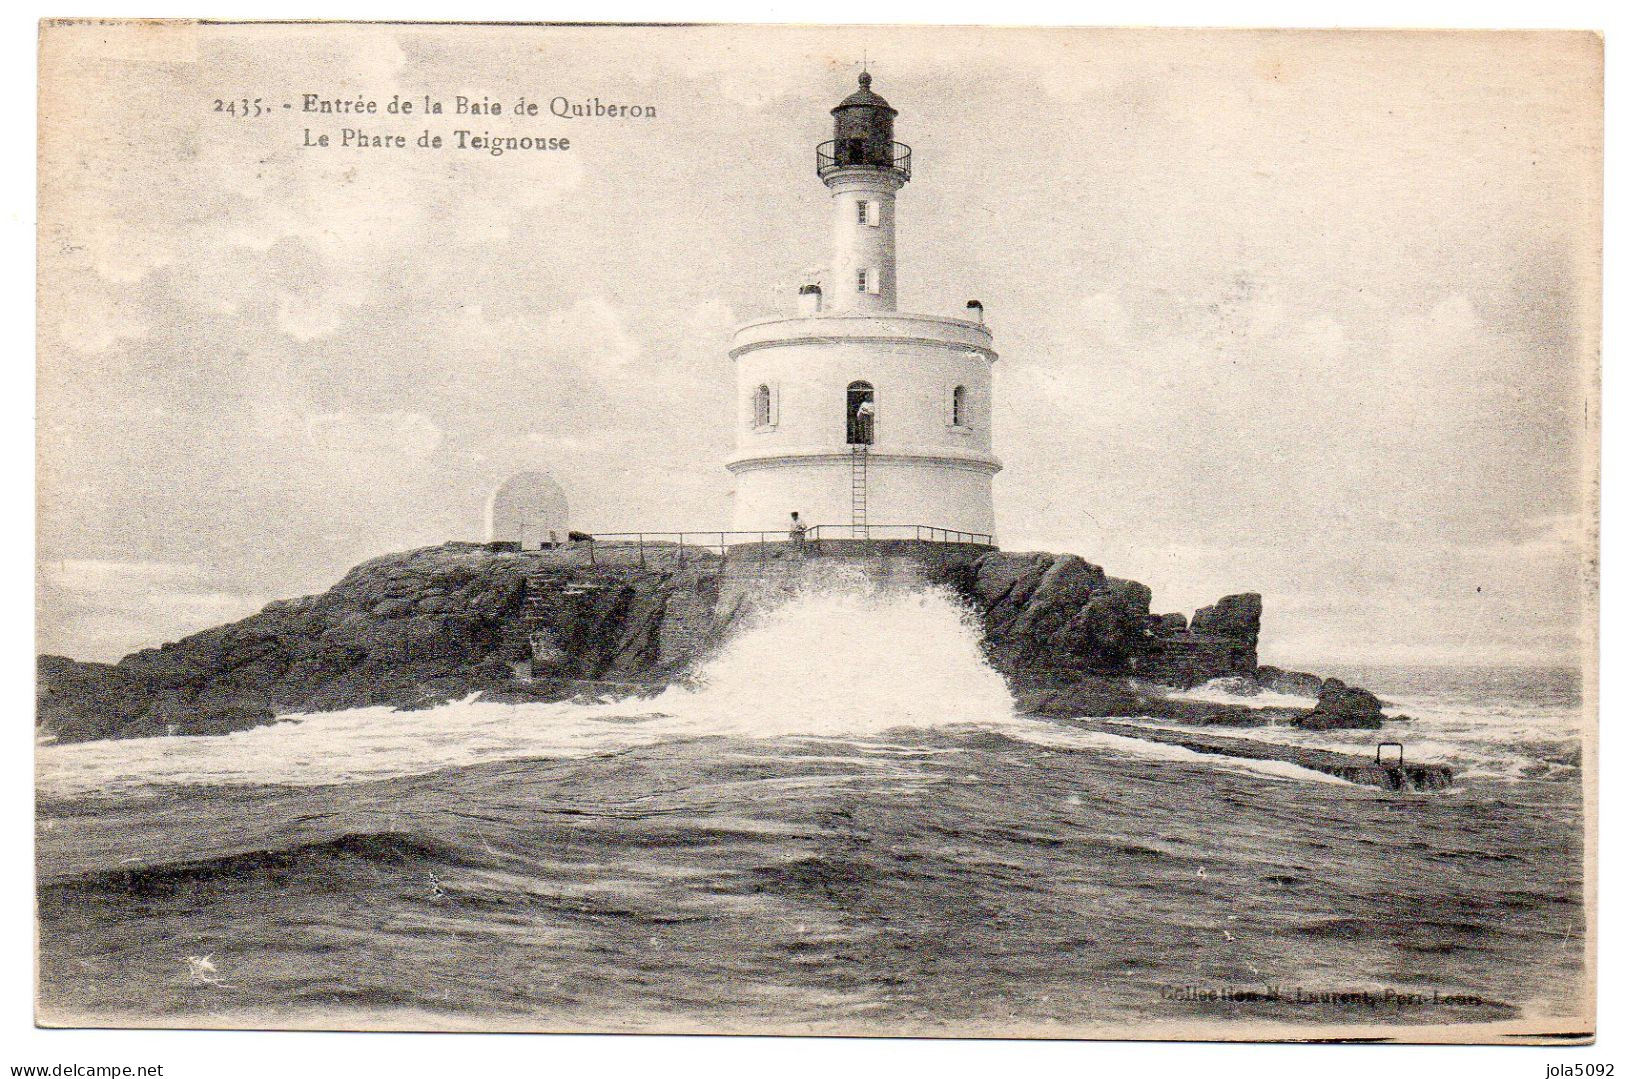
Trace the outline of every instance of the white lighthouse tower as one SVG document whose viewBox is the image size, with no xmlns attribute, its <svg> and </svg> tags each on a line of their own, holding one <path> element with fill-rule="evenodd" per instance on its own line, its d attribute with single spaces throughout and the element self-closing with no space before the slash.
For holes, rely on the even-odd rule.
<svg viewBox="0 0 1625 1079">
<path fill-rule="evenodd" d="M 991 367 L 996 357 L 976 303 L 974 320 L 899 313 L 896 288 L 896 196 L 911 177 L 911 149 L 892 140 L 895 109 L 871 90 L 868 72 L 859 75 L 859 89 L 833 109 L 835 138 L 817 148 L 817 173 L 832 195 L 832 249 L 828 274 L 820 284 L 803 286 L 799 317 L 750 323 L 736 331 L 730 353 L 736 365 L 739 410 L 737 448 L 726 465 L 736 478 L 734 529 L 741 531 L 784 531 L 795 513 L 822 538 L 942 538 L 993 544 L 995 531 L 990 484 L 1001 466 L 991 451 Z"/>
</svg>

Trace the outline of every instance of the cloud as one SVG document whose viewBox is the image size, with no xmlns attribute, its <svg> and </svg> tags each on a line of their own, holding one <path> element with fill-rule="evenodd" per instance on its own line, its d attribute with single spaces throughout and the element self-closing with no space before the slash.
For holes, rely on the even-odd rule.
<svg viewBox="0 0 1625 1079">
<path fill-rule="evenodd" d="M 79 266 L 87 267 L 101 280 L 124 286 L 137 283 L 156 270 L 169 266 L 176 260 L 174 236 L 154 231 L 131 231 L 124 216 L 107 213 L 90 213 L 54 218 L 42 232 L 42 246 Z"/>
<path fill-rule="evenodd" d="M 42 579 L 52 586 L 71 592 L 107 596 L 132 596 L 146 593 L 158 587 L 170 588 L 182 584 L 197 584 L 207 577 L 206 569 L 197 564 L 71 558 L 44 563 L 41 568 Z"/>
<path fill-rule="evenodd" d="M 232 590 L 221 585 L 218 573 L 197 563 L 99 559 L 63 559 L 41 563 L 37 581 L 40 615 L 36 631 L 40 651 L 111 662 L 134 651 L 249 615 L 262 608 L 271 597 Z"/>
<path fill-rule="evenodd" d="M 340 328 L 343 322 L 343 314 L 333 307 L 319 302 L 313 303 L 296 297 L 285 297 L 279 302 L 276 315 L 276 325 L 285 333 L 302 343 L 332 334 Z"/>
<path fill-rule="evenodd" d="M 1153 609 L 1190 611 L 1232 591 L 1260 591 L 1265 598 L 1260 652 L 1265 662 L 1305 665 L 1333 662 L 1497 663 L 1501 661 L 1579 666 L 1582 662 L 1579 619 L 1585 589 L 1578 547 L 1562 537 L 1474 546 L 1434 539 L 1362 540 L 1358 546 L 1318 543 L 1307 536 L 1275 544 L 1239 539 L 1233 543 L 1134 543 L 1131 537 L 1111 537 L 1092 546 L 1115 572 L 1124 567 L 1153 588 Z"/>
<path fill-rule="evenodd" d="M 425 415 L 413 412 L 339 413 L 309 415 L 306 422 L 306 434 L 310 445 L 319 450 L 347 454 L 414 459 L 429 456 L 440 446 L 444 436 L 442 430 Z"/>
<path fill-rule="evenodd" d="M 628 331 L 621 310 L 604 297 L 595 295 L 584 298 L 567 308 L 550 312 L 542 322 L 540 340 L 550 354 L 569 363 L 583 366 L 600 374 L 614 376 L 624 372 L 640 358 L 643 352 L 641 343 Z"/>
<path fill-rule="evenodd" d="M 123 302 L 92 292 L 77 296 L 74 302 L 64 305 L 62 315 L 55 322 L 57 334 L 67 347 L 78 354 L 90 356 L 104 353 L 121 342 L 142 340 L 148 333 L 148 324 Z"/>
</svg>

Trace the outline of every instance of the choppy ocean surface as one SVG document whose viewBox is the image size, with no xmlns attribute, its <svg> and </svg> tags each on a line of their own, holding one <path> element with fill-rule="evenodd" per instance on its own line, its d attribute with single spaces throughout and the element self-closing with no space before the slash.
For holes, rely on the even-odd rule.
<svg viewBox="0 0 1625 1079">
<path fill-rule="evenodd" d="M 38 748 L 39 999 L 45 1021 L 281 1025 L 985 1033 L 1154 1032 L 1161 1026 L 1519 1023 L 1532 1032 L 1581 1032 L 1585 928 L 1579 676 L 1555 670 L 1338 670 L 1413 718 L 1381 732 L 1226 731 L 1369 753 L 1376 740 L 1402 740 L 1408 758 L 1456 765 L 1458 786 L 1446 794 L 1386 794 L 1288 765 L 1231 761 L 1016 714 L 1005 684 L 982 660 L 973 624 L 944 596 L 807 594 L 740 636 L 689 685 L 644 700 L 507 705 L 472 700 L 412 713 L 373 709 L 309 716 L 229 736 L 50 745 Z"/>
</svg>

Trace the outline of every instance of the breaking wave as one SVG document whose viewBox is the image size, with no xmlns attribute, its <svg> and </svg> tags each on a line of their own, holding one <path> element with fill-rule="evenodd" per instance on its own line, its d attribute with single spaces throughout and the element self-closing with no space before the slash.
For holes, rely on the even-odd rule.
<svg viewBox="0 0 1625 1079">
<path fill-rule="evenodd" d="M 734 640 L 700 672 L 693 689 L 675 687 L 655 701 L 661 709 L 719 732 L 748 736 L 787 734 L 869 735 L 894 727 L 930 727 L 950 724 L 1003 722 L 1011 718 L 1015 704 L 1003 679 L 985 660 L 975 616 L 947 592 L 935 589 L 903 593 L 877 590 L 858 581 L 801 593 Z"/>
<path fill-rule="evenodd" d="M 580 757 L 621 751 L 664 741 L 723 735 L 747 738 L 794 736 L 867 738 L 891 729 L 1009 723 L 1015 706 L 1002 677 L 985 662 L 974 617 L 946 591 L 883 592 L 859 577 L 807 589 L 759 616 L 686 683 L 644 699 L 509 704 L 470 698 L 427 709 L 401 712 L 386 706 L 287 716 L 279 723 L 221 736 L 185 736 L 38 746 L 39 790 L 53 797 L 112 795 L 169 785 L 323 785 L 413 775 L 493 760 Z"/>
</svg>

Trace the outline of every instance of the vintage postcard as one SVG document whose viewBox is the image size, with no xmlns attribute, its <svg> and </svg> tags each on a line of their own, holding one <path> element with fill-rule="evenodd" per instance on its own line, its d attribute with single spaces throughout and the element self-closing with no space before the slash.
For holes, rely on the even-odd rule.
<svg viewBox="0 0 1625 1079">
<path fill-rule="evenodd" d="M 46 1026 L 737 1033 L 1584 1044 L 1595 1035 L 1596 630 L 1602 41 L 1592 33 L 58 21 L 41 26 L 39 108 L 37 1022 Z"/>
</svg>

